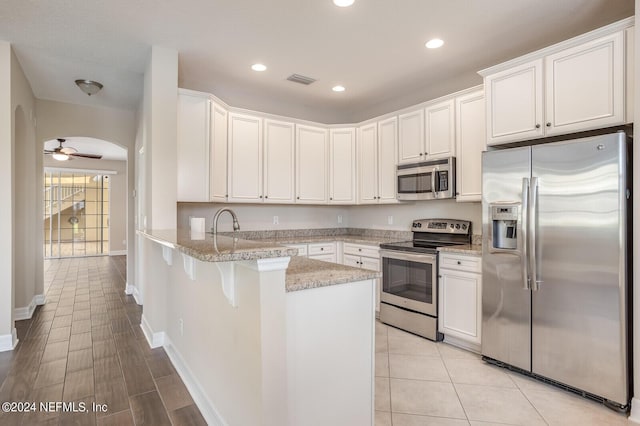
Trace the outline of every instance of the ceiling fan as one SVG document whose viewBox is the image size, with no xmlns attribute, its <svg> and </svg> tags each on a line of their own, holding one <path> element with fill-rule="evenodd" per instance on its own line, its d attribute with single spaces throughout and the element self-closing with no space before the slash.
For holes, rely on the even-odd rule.
<svg viewBox="0 0 640 426">
<path fill-rule="evenodd" d="M 59 146 L 51 150 L 44 150 L 44 154 L 52 154 L 53 159 L 60 161 L 65 161 L 71 159 L 71 157 L 78 157 L 94 159 L 101 159 L 103 155 L 89 154 L 79 153 L 75 148 L 71 147 L 63 147 L 63 143 L 67 140 L 58 137 Z"/>
</svg>

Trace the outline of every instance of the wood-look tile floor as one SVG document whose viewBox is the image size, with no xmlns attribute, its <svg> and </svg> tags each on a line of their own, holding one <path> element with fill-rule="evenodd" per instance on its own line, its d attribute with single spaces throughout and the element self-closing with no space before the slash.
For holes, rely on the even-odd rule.
<svg viewBox="0 0 640 426">
<path fill-rule="evenodd" d="M 16 321 L 19 343 L 15 350 L 0 353 L 0 402 L 35 403 L 35 411 L 17 413 L 0 412 L 0 425 L 118 425 L 207 425 L 163 348 L 150 349 L 139 326 L 142 310 L 132 297 L 124 294 L 125 284 L 126 256 L 45 260 L 46 304 L 37 308 L 31 320 Z M 41 403 L 47 404 L 48 412 Z"/>
</svg>

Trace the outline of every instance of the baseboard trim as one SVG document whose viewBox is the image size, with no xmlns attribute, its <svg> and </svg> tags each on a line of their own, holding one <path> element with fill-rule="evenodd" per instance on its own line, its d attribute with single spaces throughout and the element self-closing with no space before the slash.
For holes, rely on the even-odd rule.
<svg viewBox="0 0 640 426">
<path fill-rule="evenodd" d="M 32 318 L 34 312 L 37 305 L 43 305 L 45 302 L 45 298 L 44 294 L 38 294 L 33 297 L 29 305 L 25 307 L 15 308 L 14 311 L 14 320 L 26 320 Z"/>
<path fill-rule="evenodd" d="M 141 295 L 137 287 L 126 283 L 125 292 L 125 294 L 133 296 L 135 300 L 138 305 L 143 305 Z"/>
<path fill-rule="evenodd" d="M 637 398 L 633 397 L 631 403 L 631 410 L 628 419 L 630 421 L 637 424 L 640 424 L 640 398 Z"/>
<path fill-rule="evenodd" d="M 162 332 L 154 332 L 149 324 L 146 319 L 144 315 L 142 315 L 141 322 L 140 326 L 145 336 L 148 343 L 151 348 L 157 348 L 163 346 L 165 341 L 165 333 L 161 331 Z"/>
<path fill-rule="evenodd" d="M 0 335 L 0 352 L 10 351 L 14 349 L 18 343 L 17 334 L 15 327 L 14 327 L 11 334 Z"/>
<path fill-rule="evenodd" d="M 113 250 L 115 251 L 110 251 L 108 255 L 111 256 L 117 256 L 128 255 L 127 250 Z"/>
<path fill-rule="evenodd" d="M 196 377 L 187 366 L 182 357 L 169 338 L 165 336 L 164 348 L 178 374 L 184 383 L 192 398 L 208 425 L 217 426 L 228 426 L 221 415 L 216 409 L 214 405 L 208 398 L 205 392 Z"/>
<path fill-rule="evenodd" d="M 474 344 L 458 338 L 446 335 L 445 335 L 444 339 L 444 343 L 457 347 L 461 349 L 473 352 L 477 354 L 481 354 L 481 345 Z"/>
</svg>

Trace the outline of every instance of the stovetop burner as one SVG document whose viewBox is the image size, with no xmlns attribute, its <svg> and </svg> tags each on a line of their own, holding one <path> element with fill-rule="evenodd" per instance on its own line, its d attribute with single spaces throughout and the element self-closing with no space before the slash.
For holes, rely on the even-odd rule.
<svg viewBox="0 0 640 426">
<path fill-rule="evenodd" d="M 426 253 L 430 254 L 437 253 L 437 248 L 445 246 L 465 244 L 471 244 L 471 222 L 467 221 L 447 219 L 423 219 L 421 220 L 415 220 L 412 225 L 413 236 L 413 240 L 394 243 L 381 244 L 379 248 L 390 250 L 394 250 L 418 253 Z"/>
</svg>

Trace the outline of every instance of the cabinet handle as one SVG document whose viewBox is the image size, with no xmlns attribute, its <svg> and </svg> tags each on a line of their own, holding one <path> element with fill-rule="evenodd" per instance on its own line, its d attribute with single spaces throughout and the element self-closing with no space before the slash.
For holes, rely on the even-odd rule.
<svg viewBox="0 0 640 426">
<path fill-rule="evenodd" d="M 546 125 L 547 127 L 551 127 L 551 122 L 547 122 Z"/>
<path fill-rule="evenodd" d="M 540 124 L 536 124 L 535 127 L 537 129 L 538 129 L 542 126 Z"/>
<path fill-rule="evenodd" d="M 424 155 L 422 154 L 424 153 L 419 153 L 420 156 Z"/>
<path fill-rule="evenodd" d="M 362 249 L 360 248 L 357 250 L 362 251 Z"/>
<path fill-rule="evenodd" d="M 461 265 L 461 261 L 457 261 L 457 264 L 460 265 Z"/>
<path fill-rule="evenodd" d="M 261 195 L 258 197 L 262 199 L 264 197 Z"/>
<path fill-rule="evenodd" d="M 325 249 L 322 247 L 319 249 L 322 251 Z"/>
<path fill-rule="evenodd" d="M 265 199 L 269 197 L 267 196 L 265 196 Z"/>
<path fill-rule="evenodd" d="M 295 198 L 300 199 L 300 197 L 298 196 Z"/>
<path fill-rule="evenodd" d="M 427 156 L 428 154 L 428 152 L 425 152 L 424 155 Z"/>
<path fill-rule="evenodd" d="M 332 200 L 334 198 L 330 197 L 329 199 Z"/>
</svg>

